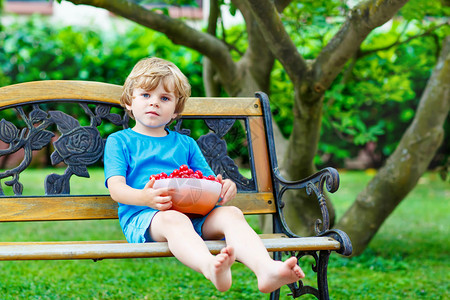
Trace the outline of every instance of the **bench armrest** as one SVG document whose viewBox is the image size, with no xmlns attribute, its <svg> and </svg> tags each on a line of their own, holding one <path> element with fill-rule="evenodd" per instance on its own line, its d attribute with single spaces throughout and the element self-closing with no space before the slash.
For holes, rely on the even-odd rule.
<svg viewBox="0 0 450 300">
<path fill-rule="evenodd" d="M 322 220 L 318 219 L 315 224 L 315 230 L 316 236 L 325 236 L 330 237 L 338 241 L 341 245 L 340 249 L 335 252 L 347 256 L 351 255 L 352 251 L 352 244 L 347 234 L 339 229 L 329 229 L 329 214 L 324 195 L 324 184 L 328 192 L 333 193 L 337 191 L 339 187 L 339 174 L 337 170 L 331 167 L 328 167 L 317 172 L 307 178 L 295 181 L 288 181 L 282 176 L 278 168 L 274 169 L 274 176 L 275 180 L 278 184 L 277 194 L 277 198 L 279 208 L 278 213 L 279 219 L 282 228 L 277 228 L 282 230 L 286 235 L 293 237 L 299 237 L 288 228 L 282 212 L 284 205 L 282 198 L 285 191 L 291 189 L 305 189 L 307 194 L 308 195 L 315 194 L 318 200 L 322 215 Z"/>
<path fill-rule="evenodd" d="M 316 235 L 320 235 L 328 230 L 329 230 L 329 214 L 324 195 L 324 185 L 326 185 L 328 192 L 333 193 L 339 188 L 339 175 L 336 169 L 329 167 L 324 169 L 323 169 L 308 177 L 297 181 L 289 181 L 284 179 L 277 167 L 274 171 L 274 177 L 280 187 L 277 194 L 278 199 L 278 203 L 280 210 L 284 207 L 284 203 L 282 199 L 284 192 L 290 189 L 305 189 L 307 194 L 308 195 L 315 194 L 318 200 L 318 201 L 322 215 L 322 220 L 318 219 L 315 224 L 315 229 Z M 319 228 L 322 223 L 322 229 Z"/>
</svg>

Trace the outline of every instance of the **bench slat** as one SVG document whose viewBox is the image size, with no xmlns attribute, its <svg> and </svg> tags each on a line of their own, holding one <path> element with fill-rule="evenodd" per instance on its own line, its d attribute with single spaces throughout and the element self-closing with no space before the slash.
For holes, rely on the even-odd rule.
<svg viewBox="0 0 450 300">
<path fill-rule="evenodd" d="M 65 100 L 81 100 L 101 102 L 119 105 L 119 101 L 122 91 L 122 86 L 98 82 L 78 81 L 43 81 L 22 83 L 4 87 L 1 88 L 0 99 L 0 107 L 6 107 L 14 105 L 58 99 Z M 183 113 L 184 116 L 262 116 L 262 111 L 259 99 L 245 97 L 239 98 L 215 97 L 207 98 L 191 97 Z"/>
<path fill-rule="evenodd" d="M 161 242 L 157 243 L 149 243 L 131 244 L 124 241 L 91 241 L 89 242 L 39 242 L 20 243 L 0 243 L 0 260 L 59 260 L 82 259 L 99 259 L 132 258 L 167 257 L 172 256 L 166 243 Z M 339 242 L 329 237 L 281 238 L 281 235 L 262 235 L 262 241 L 269 252 L 280 251 L 306 251 L 329 250 L 337 250 L 341 247 Z M 217 254 L 225 245 L 225 241 L 213 240 L 215 241 L 206 241 L 208 248 L 213 254 Z"/>
<path fill-rule="evenodd" d="M 16 197 L 6 198 L 0 197 L 0 222 L 13 221 L 33 221 L 56 220 L 74 220 L 107 219 L 113 219 L 117 218 L 117 203 L 108 196 L 59 196 L 57 197 L 48 196 L 44 197 Z M 227 205 L 236 205 L 246 214 L 266 214 L 275 212 L 275 204 L 272 193 L 240 193 Z"/>
</svg>

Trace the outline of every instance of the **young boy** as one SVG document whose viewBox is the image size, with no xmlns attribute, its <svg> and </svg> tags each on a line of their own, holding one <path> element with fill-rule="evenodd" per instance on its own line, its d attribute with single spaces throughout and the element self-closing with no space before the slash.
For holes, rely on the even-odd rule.
<svg viewBox="0 0 450 300">
<path fill-rule="evenodd" d="M 191 90 L 187 79 L 174 64 L 159 58 L 147 58 L 137 63 L 126 80 L 123 89 L 121 104 L 137 123 L 132 129 L 126 129 L 113 134 L 107 140 L 104 159 L 106 184 L 113 199 L 119 203 L 119 221 L 128 242 L 168 242 L 169 249 L 177 259 L 190 268 L 201 273 L 214 284 L 219 291 L 226 291 L 231 287 L 232 279 L 230 268 L 234 261 L 238 260 L 250 268 L 257 276 L 259 290 L 267 294 L 286 284 L 294 282 L 305 277 L 294 256 L 284 262 L 276 261 L 271 258 L 257 235 L 247 223 L 242 213 L 238 208 L 230 206 L 218 206 L 204 217 L 191 218 L 184 214 L 171 209 L 171 190 L 165 188 L 153 189 L 155 179 L 148 180 L 149 175 L 163 172 L 170 173 L 184 164 L 195 171 L 200 170 L 205 176 L 214 175 L 195 141 L 189 137 L 169 130 L 165 127 L 181 114 Z M 233 182 L 218 175 L 222 188 L 220 205 L 225 204 L 236 195 L 237 189 Z M 215 257 L 210 253 L 203 239 L 226 239 L 227 246 Z"/>
</svg>

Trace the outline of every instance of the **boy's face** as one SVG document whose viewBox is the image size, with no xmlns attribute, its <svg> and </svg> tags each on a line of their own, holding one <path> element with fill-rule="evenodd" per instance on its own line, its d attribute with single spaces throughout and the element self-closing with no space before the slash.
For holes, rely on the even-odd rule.
<svg viewBox="0 0 450 300">
<path fill-rule="evenodd" d="M 174 92 L 167 92 L 162 84 L 159 84 L 158 87 L 151 91 L 147 91 L 141 88 L 137 88 L 133 89 L 133 99 L 131 105 L 126 105 L 127 110 L 131 110 L 136 121 L 136 124 L 133 130 L 140 133 L 151 136 L 163 136 L 168 135 L 164 129 L 169 122 L 177 116 L 175 110 L 177 99 Z"/>
</svg>

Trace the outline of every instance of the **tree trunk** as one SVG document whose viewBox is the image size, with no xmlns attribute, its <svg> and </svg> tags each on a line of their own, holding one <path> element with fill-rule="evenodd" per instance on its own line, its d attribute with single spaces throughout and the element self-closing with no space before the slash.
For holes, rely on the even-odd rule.
<svg viewBox="0 0 450 300">
<path fill-rule="evenodd" d="M 322 110 L 323 100 L 321 96 L 318 101 L 295 101 L 294 110 L 294 122 L 292 132 L 284 159 L 283 170 L 283 175 L 290 180 L 298 180 L 306 177 L 317 171 L 314 164 L 314 157 L 317 150 L 320 134 L 320 130 L 322 122 Z M 322 215 L 316 198 L 307 196 L 305 191 L 291 191 L 284 196 L 283 200 L 286 204 L 285 217 L 289 226 L 293 232 L 302 236 L 307 236 L 314 233 L 315 223 Z M 330 226 L 333 226 L 335 218 L 335 212 L 332 203 L 326 198 L 330 221 Z M 303 89 L 303 95 L 296 97 L 308 98 L 310 99 L 315 96 Z"/>
<path fill-rule="evenodd" d="M 383 223 L 395 208 L 414 187 L 421 176 L 426 170 L 432 158 L 442 142 L 444 134 L 443 126 L 450 109 L 450 90 L 449 86 L 450 78 L 450 36 L 444 40 L 442 51 L 432 75 L 422 96 L 413 121 L 403 136 L 395 151 L 364 190 L 358 195 L 356 200 L 339 222 L 336 227 L 346 232 L 349 236 L 353 245 L 353 255 L 358 255 L 362 253 Z"/>
</svg>

